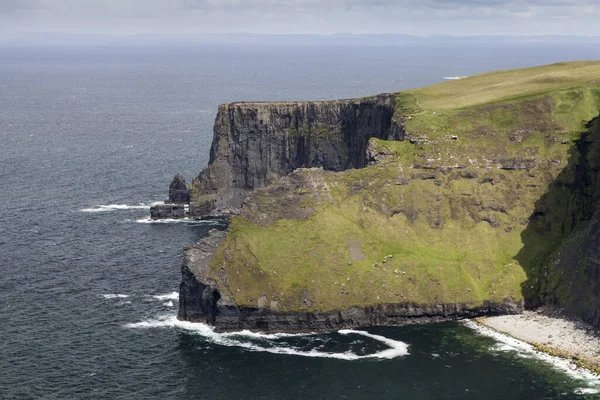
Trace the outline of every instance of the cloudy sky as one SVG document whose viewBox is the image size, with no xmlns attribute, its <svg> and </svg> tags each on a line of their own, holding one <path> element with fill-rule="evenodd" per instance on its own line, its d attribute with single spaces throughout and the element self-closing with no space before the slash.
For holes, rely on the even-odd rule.
<svg viewBox="0 0 600 400">
<path fill-rule="evenodd" d="M 589 36 L 600 35 L 600 1 L 596 0 L 361 0 L 0 0 L 0 34 L 45 32 L 130 34 L 141 33 L 167 33 L 171 34 L 248 32 L 255 33 L 317 33 L 321 34 L 342 33 L 398 33 L 418 35 L 450 34 L 455 35 L 576 35 Z"/>
</svg>

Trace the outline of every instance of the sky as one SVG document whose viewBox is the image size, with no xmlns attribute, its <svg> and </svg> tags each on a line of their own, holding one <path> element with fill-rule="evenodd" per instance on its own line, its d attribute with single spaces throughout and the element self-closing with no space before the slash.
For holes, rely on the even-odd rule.
<svg viewBox="0 0 600 400">
<path fill-rule="evenodd" d="M 421 36 L 436 35 L 476 36 L 483 35 L 559 35 L 600 36 L 600 0 L 346 0 L 0 0 L 0 35 L 48 32 L 109 34 L 113 35 L 148 34 L 248 33 L 269 34 L 332 34 L 339 33 L 368 34 L 395 33 Z"/>
</svg>

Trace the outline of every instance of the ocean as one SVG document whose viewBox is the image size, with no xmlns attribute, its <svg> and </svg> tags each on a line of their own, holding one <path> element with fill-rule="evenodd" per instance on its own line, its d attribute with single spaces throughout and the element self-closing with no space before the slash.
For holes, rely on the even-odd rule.
<svg viewBox="0 0 600 400">
<path fill-rule="evenodd" d="M 151 222 L 148 217 L 150 205 L 166 198 L 169 181 L 180 172 L 190 181 L 208 161 L 213 123 L 219 103 L 246 100 L 311 100 L 356 97 L 432 84 L 450 78 L 495 70 L 582 59 L 600 59 L 600 48 L 594 43 L 426 43 L 383 47 L 232 44 L 185 44 L 89 46 L 0 46 L 0 184 L 3 201 L 0 216 L 0 399 L 502 399 L 543 399 L 600 398 L 598 381 L 500 339 L 483 335 L 462 323 L 401 327 L 380 327 L 318 335 L 215 334 L 208 326 L 175 321 L 183 246 L 198 240 L 219 223 L 186 221 Z"/>
</svg>

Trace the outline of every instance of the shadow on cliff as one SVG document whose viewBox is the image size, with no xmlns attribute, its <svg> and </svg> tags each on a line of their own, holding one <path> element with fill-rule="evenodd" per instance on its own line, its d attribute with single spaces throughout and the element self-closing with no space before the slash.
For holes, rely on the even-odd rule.
<svg viewBox="0 0 600 400">
<path fill-rule="evenodd" d="M 540 181 L 549 184 L 545 193 L 536 203 L 534 211 L 529 218 L 529 224 L 521 235 L 523 246 L 515 258 L 527 274 L 527 281 L 521 286 L 527 309 L 532 309 L 544 305 L 565 308 L 568 313 L 581 316 L 582 305 L 580 292 L 586 292 L 588 297 L 596 290 L 597 282 L 591 282 L 589 276 L 580 281 L 575 281 L 574 275 L 581 276 L 581 271 L 574 271 L 588 255 L 570 251 L 564 252 L 565 247 L 580 241 L 592 220 L 600 214 L 595 215 L 599 198 L 597 180 L 600 163 L 600 116 L 588 122 L 585 130 L 569 151 L 568 163 L 554 180 L 542 168 L 531 172 L 539 176 Z M 577 309 L 571 307 L 574 302 L 579 304 Z"/>
</svg>

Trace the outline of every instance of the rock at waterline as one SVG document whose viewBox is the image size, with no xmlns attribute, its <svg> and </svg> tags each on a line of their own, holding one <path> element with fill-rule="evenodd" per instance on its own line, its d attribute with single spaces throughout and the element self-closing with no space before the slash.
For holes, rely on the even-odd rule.
<svg viewBox="0 0 600 400">
<path fill-rule="evenodd" d="M 190 198 L 189 191 L 184 178 L 181 174 L 177 174 L 173 179 L 169 187 L 169 203 L 188 203 Z"/>
</svg>

